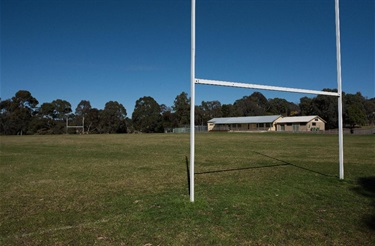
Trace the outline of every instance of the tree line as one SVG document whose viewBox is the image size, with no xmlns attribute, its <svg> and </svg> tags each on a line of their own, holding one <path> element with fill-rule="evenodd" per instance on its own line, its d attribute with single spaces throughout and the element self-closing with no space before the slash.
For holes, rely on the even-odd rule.
<svg viewBox="0 0 375 246">
<path fill-rule="evenodd" d="M 127 117 L 127 112 L 124 106 L 116 101 L 108 101 L 102 109 L 93 108 L 88 100 L 81 100 L 73 112 L 72 104 L 65 100 L 59 99 L 43 103 L 39 106 L 38 100 L 32 96 L 30 92 L 25 90 L 19 90 L 12 99 L 0 100 L 0 134 L 12 135 L 21 134 L 62 134 L 67 132 L 66 125 L 82 126 L 84 120 L 84 132 L 100 134 L 107 133 L 130 133 L 134 132 L 153 133 L 163 132 L 172 128 L 189 126 L 190 120 L 190 99 L 185 91 L 175 97 L 174 103 L 171 107 L 157 103 L 155 99 L 149 96 L 142 97 L 137 100 L 131 118 Z M 281 98 L 267 99 L 261 92 L 256 92 L 237 100 L 232 104 L 222 104 L 218 101 L 202 101 L 200 105 L 195 106 L 196 114 L 195 125 L 206 125 L 208 120 L 217 117 L 233 117 L 267 115 L 300 116 L 305 115 L 318 115 L 327 121 L 326 129 L 333 129 L 338 127 L 337 98 L 319 95 L 315 97 L 301 97 L 299 105 Z M 359 126 L 375 124 L 375 98 L 367 99 L 358 91 L 356 94 L 343 94 L 343 109 L 344 125 L 351 128 Z M 324 91 L 336 91 L 331 89 L 324 89 Z"/>
</svg>

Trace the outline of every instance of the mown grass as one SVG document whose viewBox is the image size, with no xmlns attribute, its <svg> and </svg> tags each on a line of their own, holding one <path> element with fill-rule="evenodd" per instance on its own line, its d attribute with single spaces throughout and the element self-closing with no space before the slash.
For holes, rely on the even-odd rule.
<svg viewBox="0 0 375 246">
<path fill-rule="evenodd" d="M 218 133 L 218 134 L 197 134 L 196 151 L 196 203 L 189 203 L 185 157 L 189 155 L 189 136 L 168 134 L 122 135 L 85 135 L 1 137 L 0 189 L 1 193 L 0 210 L 0 244 L 5 245 L 77 245 L 142 245 L 146 244 L 161 245 L 375 245 L 375 136 L 345 136 L 345 181 L 338 180 L 338 137 L 331 135 Z"/>
</svg>

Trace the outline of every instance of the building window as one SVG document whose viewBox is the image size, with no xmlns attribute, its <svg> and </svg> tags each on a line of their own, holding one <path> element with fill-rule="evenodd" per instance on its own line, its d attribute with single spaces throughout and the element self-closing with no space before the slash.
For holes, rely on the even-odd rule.
<svg viewBox="0 0 375 246">
<path fill-rule="evenodd" d="M 285 131 L 285 124 L 278 124 L 276 125 L 277 131 Z"/>
<path fill-rule="evenodd" d="M 266 123 L 266 127 L 268 128 L 272 126 L 271 125 L 270 123 Z"/>
<path fill-rule="evenodd" d="M 316 122 L 314 122 L 313 121 L 312 126 L 316 126 Z"/>
<path fill-rule="evenodd" d="M 287 126 L 292 126 L 292 123 L 287 123 Z"/>
</svg>

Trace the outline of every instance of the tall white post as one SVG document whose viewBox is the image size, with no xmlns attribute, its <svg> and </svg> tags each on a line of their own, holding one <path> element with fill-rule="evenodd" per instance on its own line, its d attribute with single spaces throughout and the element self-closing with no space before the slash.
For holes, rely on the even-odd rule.
<svg viewBox="0 0 375 246">
<path fill-rule="evenodd" d="M 338 94 L 339 94 L 338 101 L 338 113 L 339 135 L 339 177 L 340 179 L 344 179 L 344 165 L 343 161 L 344 157 L 343 150 L 343 127 L 342 106 L 342 84 L 341 63 L 341 57 L 340 36 L 340 28 L 339 7 L 339 0 L 335 0 L 335 12 L 336 34 L 336 42 L 337 68 L 337 72 Z"/>
<path fill-rule="evenodd" d="M 194 203 L 194 173 L 195 151 L 195 0 L 192 0 L 191 3 L 191 94 L 190 105 L 191 103 L 190 112 L 190 201 Z"/>
</svg>

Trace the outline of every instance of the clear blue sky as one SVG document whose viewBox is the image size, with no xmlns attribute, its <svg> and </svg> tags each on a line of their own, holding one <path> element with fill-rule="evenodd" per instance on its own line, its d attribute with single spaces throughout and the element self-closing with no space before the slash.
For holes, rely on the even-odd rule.
<svg viewBox="0 0 375 246">
<path fill-rule="evenodd" d="M 135 1 L 91 0 L 1 0 L 1 99 L 11 98 L 19 89 L 28 90 L 42 103 L 58 99 L 68 100 L 72 105 L 73 112 L 80 100 L 89 100 L 92 106 L 101 109 L 109 100 L 116 100 L 124 105 L 130 118 L 137 98 L 150 95 L 160 104 L 172 105 L 176 96 L 183 91 L 190 93 L 190 0 L 139 0 Z M 334 10 L 334 0 L 197 0 L 197 32 L 196 77 L 201 78 L 243 82 L 320 90 L 324 88 L 337 88 Z M 374 17 L 375 9 L 373 0 L 340 0 L 343 90 L 348 93 L 360 92 L 369 98 L 374 97 Z M 225 104 L 255 92 L 252 90 L 197 85 L 197 105 L 203 100 L 218 100 Z M 298 103 L 303 94 L 261 91 L 268 98 L 280 97 Z"/>
</svg>

